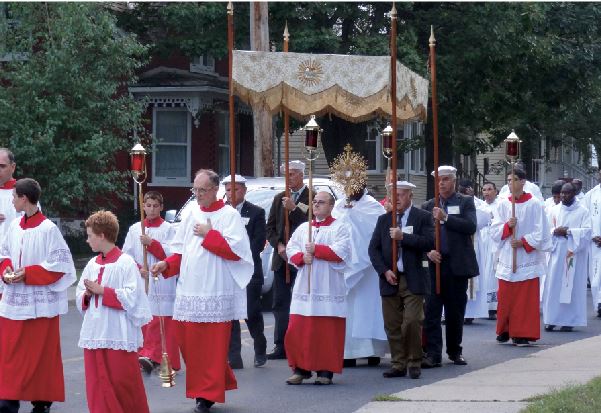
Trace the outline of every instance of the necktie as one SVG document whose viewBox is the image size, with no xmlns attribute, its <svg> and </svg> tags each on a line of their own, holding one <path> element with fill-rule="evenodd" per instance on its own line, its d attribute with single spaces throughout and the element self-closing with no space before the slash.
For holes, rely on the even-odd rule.
<svg viewBox="0 0 601 413">
<path fill-rule="evenodd" d="M 398 255 L 397 264 L 397 268 L 399 272 L 403 272 L 404 271 L 404 267 L 402 259 L 402 249 L 400 244 L 401 243 L 397 241 L 397 251 Z M 402 218 L 404 214 L 405 213 L 402 213 L 398 214 L 397 222 L 398 228 L 402 229 Z"/>
<path fill-rule="evenodd" d="M 297 202 L 299 196 L 299 192 L 297 191 L 292 191 L 292 198 L 295 203 Z"/>
</svg>

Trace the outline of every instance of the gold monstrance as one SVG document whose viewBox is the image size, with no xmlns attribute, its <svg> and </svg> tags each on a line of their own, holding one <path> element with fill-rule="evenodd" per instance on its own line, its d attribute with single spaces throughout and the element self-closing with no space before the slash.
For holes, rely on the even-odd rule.
<svg viewBox="0 0 601 413">
<path fill-rule="evenodd" d="M 347 144 L 344 149 L 344 152 L 337 156 L 330 169 L 332 180 L 344 190 L 346 197 L 346 203 L 345 207 L 351 208 L 351 196 L 364 188 L 367 181 L 367 163 L 361 155 L 355 152 L 350 144 Z"/>
</svg>

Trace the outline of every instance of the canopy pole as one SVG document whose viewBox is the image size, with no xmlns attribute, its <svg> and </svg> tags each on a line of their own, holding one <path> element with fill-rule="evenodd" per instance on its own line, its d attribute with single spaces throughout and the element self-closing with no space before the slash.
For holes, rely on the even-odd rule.
<svg viewBox="0 0 601 413">
<path fill-rule="evenodd" d="M 289 173 L 289 114 L 288 109 L 284 106 L 284 151 L 285 173 L 285 197 L 290 198 Z M 290 232 L 289 211 L 284 208 L 285 226 L 285 242 L 288 243 L 290 236 Z M 283 37 L 284 39 L 283 50 L 286 54 L 289 49 L 289 36 L 288 27 L 286 21 Z M 285 268 L 285 280 L 286 284 L 290 284 L 291 280 L 289 264 L 286 263 Z"/>
<path fill-rule="evenodd" d="M 397 228 L 397 140 L 397 84 L 396 71 L 397 49 L 396 39 L 397 35 L 397 11 L 394 2 L 390 13 L 391 23 L 390 54 L 391 52 L 391 102 L 392 152 L 391 164 L 392 170 L 391 185 L 391 189 L 392 221 L 392 227 Z M 397 241 L 392 238 L 392 272 L 397 276 Z"/>
<path fill-rule="evenodd" d="M 236 172 L 236 149 L 235 134 L 234 103 L 233 80 L 233 55 L 234 39 L 233 6 L 232 2 L 230 0 L 227 7 L 228 46 L 228 63 L 229 85 L 229 128 L 230 162 L 231 184 L 231 201 L 232 206 L 236 206 L 235 176 Z"/>
<path fill-rule="evenodd" d="M 439 176 L 438 172 L 439 162 L 438 131 L 438 118 L 437 95 L 436 70 L 436 54 L 435 49 L 436 41 L 433 30 L 433 26 L 431 26 L 431 34 L 429 39 L 430 55 L 431 82 L 432 86 L 432 111 L 433 133 L 433 158 L 434 176 L 435 180 L 434 185 L 434 206 L 439 206 Z M 440 221 L 435 220 L 435 244 L 436 250 L 439 254 L 441 249 L 440 241 Z M 435 263 L 436 272 L 435 276 L 436 286 L 436 294 L 440 294 L 441 290 L 440 271 L 440 263 Z"/>
</svg>

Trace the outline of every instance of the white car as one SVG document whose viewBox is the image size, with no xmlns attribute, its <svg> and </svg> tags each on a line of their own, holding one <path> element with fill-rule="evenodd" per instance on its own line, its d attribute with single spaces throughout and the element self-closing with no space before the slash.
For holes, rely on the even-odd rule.
<svg viewBox="0 0 601 413">
<path fill-rule="evenodd" d="M 281 192 L 285 189 L 285 181 L 283 177 L 265 178 L 258 178 L 246 177 L 246 183 L 247 191 L 245 199 L 250 202 L 261 207 L 265 210 L 266 219 L 268 219 L 270 210 L 274 196 Z M 261 254 L 264 278 L 264 283 L 262 289 L 262 293 L 264 296 L 270 293 L 273 282 L 273 272 L 271 269 L 271 265 L 273 250 L 272 246 L 266 241 L 264 249 Z M 337 186 L 329 178 L 320 176 L 321 177 L 313 177 L 313 187 L 315 192 L 326 191 L 332 194 L 335 199 L 344 198 L 344 192 Z M 196 200 L 193 194 L 179 211 L 172 210 L 166 211 L 165 220 L 176 226 L 190 209 L 197 205 Z M 217 195 L 218 199 L 225 199 L 225 187 L 221 185 Z M 308 185 L 308 177 L 303 181 Z"/>
</svg>

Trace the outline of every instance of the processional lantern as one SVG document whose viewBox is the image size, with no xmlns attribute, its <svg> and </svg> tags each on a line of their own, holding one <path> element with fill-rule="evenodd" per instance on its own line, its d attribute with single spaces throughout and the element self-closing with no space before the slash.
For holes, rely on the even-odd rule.
<svg viewBox="0 0 601 413">
<path fill-rule="evenodd" d="M 131 171 L 133 178 L 136 183 L 140 184 L 144 182 L 146 178 L 146 151 L 144 147 L 138 142 L 130 151 Z"/>
<path fill-rule="evenodd" d="M 511 167 L 512 183 L 510 190 L 512 195 L 511 197 L 512 209 L 512 218 L 515 218 L 515 184 L 516 180 L 515 173 L 515 163 L 520 154 L 520 147 L 521 141 L 513 130 L 504 141 L 505 143 L 505 147 L 506 157 L 509 159 Z M 512 269 L 513 273 L 517 273 L 517 249 L 513 247 L 512 256 Z M 513 228 L 512 235 L 512 240 L 516 239 L 517 226 Z"/>
<path fill-rule="evenodd" d="M 507 158 L 512 162 L 516 161 L 520 154 L 520 147 L 521 141 L 513 130 L 504 141 L 505 143 L 505 150 Z"/>
<path fill-rule="evenodd" d="M 390 160 L 392 156 L 392 139 L 393 131 L 392 127 L 389 125 L 381 132 L 382 138 L 382 152 L 384 157 L 390 162 Z"/>
<path fill-rule="evenodd" d="M 318 139 L 320 138 L 322 131 L 317 123 L 315 119 L 315 115 L 311 115 L 309 122 L 305 125 L 304 129 L 306 133 L 305 142 L 305 146 L 307 151 L 312 152 L 317 150 L 318 143 Z"/>
</svg>

